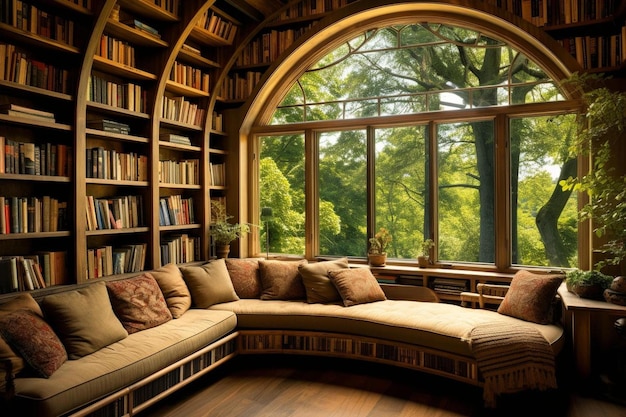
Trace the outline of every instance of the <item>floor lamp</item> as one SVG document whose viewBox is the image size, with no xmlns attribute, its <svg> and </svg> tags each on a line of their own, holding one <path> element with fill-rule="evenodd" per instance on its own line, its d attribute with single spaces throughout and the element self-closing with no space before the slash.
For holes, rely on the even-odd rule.
<svg viewBox="0 0 626 417">
<path fill-rule="evenodd" d="M 269 245 L 270 241 L 269 234 L 269 222 L 272 220 L 273 216 L 273 211 L 271 207 L 263 207 L 261 211 L 261 221 L 265 223 L 266 239 L 266 259 L 269 259 Z"/>
</svg>

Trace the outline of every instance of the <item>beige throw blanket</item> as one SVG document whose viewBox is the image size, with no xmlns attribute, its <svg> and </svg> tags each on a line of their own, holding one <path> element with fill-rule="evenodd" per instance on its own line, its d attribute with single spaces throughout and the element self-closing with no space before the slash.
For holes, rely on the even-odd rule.
<svg viewBox="0 0 626 417">
<path fill-rule="evenodd" d="M 557 387 L 556 381 L 554 351 L 538 330 L 523 325 L 511 327 L 510 323 L 490 323 L 475 327 L 469 335 L 472 350 L 477 361 L 478 368 L 484 379 L 484 399 L 486 407 L 495 407 L 497 394 L 512 393 L 528 389 L 537 389 L 544 390 Z"/>
</svg>

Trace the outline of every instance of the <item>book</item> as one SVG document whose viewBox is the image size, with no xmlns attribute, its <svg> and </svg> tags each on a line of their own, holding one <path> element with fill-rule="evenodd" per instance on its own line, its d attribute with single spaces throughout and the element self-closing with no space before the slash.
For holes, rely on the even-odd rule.
<svg viewBox="0 0 626 417">
<path fill-rule="evenodd" d="M 159 38 L 161 37 L 159 31 L 155 28 L 137 19 L 131 18 L 127 19 L 121 20 L 121 22 L 129 26 Z"/>
<path fill-rule="evenodd" d="M 54 113 L 23 106 L 11 103 L 5 104 L 0 104 L 0 112 L 5 113 L 9 111 L 13 111 L 21 113 L 25 113 L 30 115 L 37 116 L 48 119 L 55 119 Z"/>
</svg>

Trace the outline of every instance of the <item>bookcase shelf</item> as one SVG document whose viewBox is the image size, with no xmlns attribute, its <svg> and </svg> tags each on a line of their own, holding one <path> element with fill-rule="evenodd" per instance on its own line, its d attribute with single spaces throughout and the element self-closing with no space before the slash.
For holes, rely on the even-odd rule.
<svg viewBox="0 0 626 417">
<path fill-rule="evenodd" d="M 40 232 L 24 233 L 20 233 L 0 234 L 0 241 L 7 241 L 25 239 L 42 239 L 62 237 L 67 237 L 71 236 L 71 231 L 57 231 L 55 232 Z"/>
<path fill-rule="evenodd" d="M 70 183 L 72 181 L 70 177 L 62 176 L 37 175 L 21 174 L 10 174 L 2 173 L 0 176 L 0 180 L 12 180 L 16 181 L 39 182 L 66 183 Z"/>
<path fill-rule="evenodd" d="M 96 55 L 94 58 L 94 68 L 101 71 L 104 71 L 117 76 L 140 81 L 153 81 L 157 79 L 156 75 L 143 70 L 119 63 Z"/>
<path fill-rule="evenodd" d="M 106 29 L 105 27 L 105 32 L 115 37 L 124 39 L 133 44 L 140 47 L 160 48 L 164 48 L 168 46 L 168 43 L 161 39 L 155 36 L 131 27 L 114 19 L 108 19 Z"/>
<path fill-rule="evenodd" d="M 80 53 L 80 49 L 77 47 L 38 35 L 32 33 L 21 29 L 19 29 L 5 23 L 0 23 L 0 33 L 8 40 L 20 41 L 39 48 L 44 48 L 54 52 L 77 55 Z"/>
<path fill-rule="evenodd" d="M 123 141 L 146 144 L 149 143 L 149 139 L 145 137 L 131 135 L 104 131 L 96 129 L 86 128 L 86 134 L 91 137 L 100 138 L 110 140 Z"/>
<path fill-rule="evenodd" d="M 133 111 L 96 102 L 90 101 L 87 104 L 88 110 L 91 110 L 115 116 L 131 117 L 132 118 L 148 120 L 151 118 L 149 114 L 141 112 Z"/>
<path fill-rule="evenodd" d="M 11 91 L 25 95 L 41 97 L 63 101 L 68 102 L 66 103 L 71 104 L 74 99 L 73 95 L 62 93 L 41 88 L 17 83 L 10 81 L 4 80 L 0 80 L 0 89 L 3 90 Z"/>
<path fill-rule="evenodd" d="M 152 19 L 173 22 L 178 22 L 179 18 L 177 14 L 172 11 L 178 9 L 183 0 L 171 2 L 173 10 L 167 10 L 155 4 L 155 2 L 151 2 L 147 0 L 117 0 L 120 6 L 130 11 L 147 17 Z"/>
<path fill-rule="evenodd" d="M 183 95 L 189 97 L 208 97 L 211 95 L 207 92 L 194 88 L 169 80 L 168 79 L 166 87 L 168 91 L 179 95 Z"/>
<path fill-rule="evenodd" d="M 149 232 L 149 227 L 135 227 L 133 228 L 107 229 L 86 231 L 85 234 L 88 236 L 93 236 L 114 235 L 122 235 L 129 234 L 144 233 Z"/>
</svg>

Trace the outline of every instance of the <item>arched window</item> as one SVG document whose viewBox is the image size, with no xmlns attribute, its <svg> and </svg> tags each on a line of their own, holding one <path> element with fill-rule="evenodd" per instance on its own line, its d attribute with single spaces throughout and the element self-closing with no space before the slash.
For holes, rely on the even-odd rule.
<svg viewBox="0 0 626 417">
<path fill-rule="evenodd" d="M 342 43 L 304 70 L 283 96 L 268 123 L 255 129 L 259 154 L 258 165 L 259 207 L 272 207 L 275 219 L 268 224 L 270 252 L 300 255 L 366 257 L 369 237 L 383 226 L 394 236 L 387 253 L 392 262 L 411 263 L 421 254 L 421 241 L 431 237 L 436 244 L 432 258 L 439 264 L 494 266 L 501 271 L 517 265 L 547 267 L 568 267 L 577 266 L 577 196 L 561 189 L 558 179 L 576 175 L 576 161 L 567 152 L 575 130 L 575 105 L 567 100 L 558 83 L 542 67 L 509 42 L 455 23 L 406 22 L 367 29 Z M 264 226 L 259 244 L 264 253 L 267 231 Z"/>
</svg>

